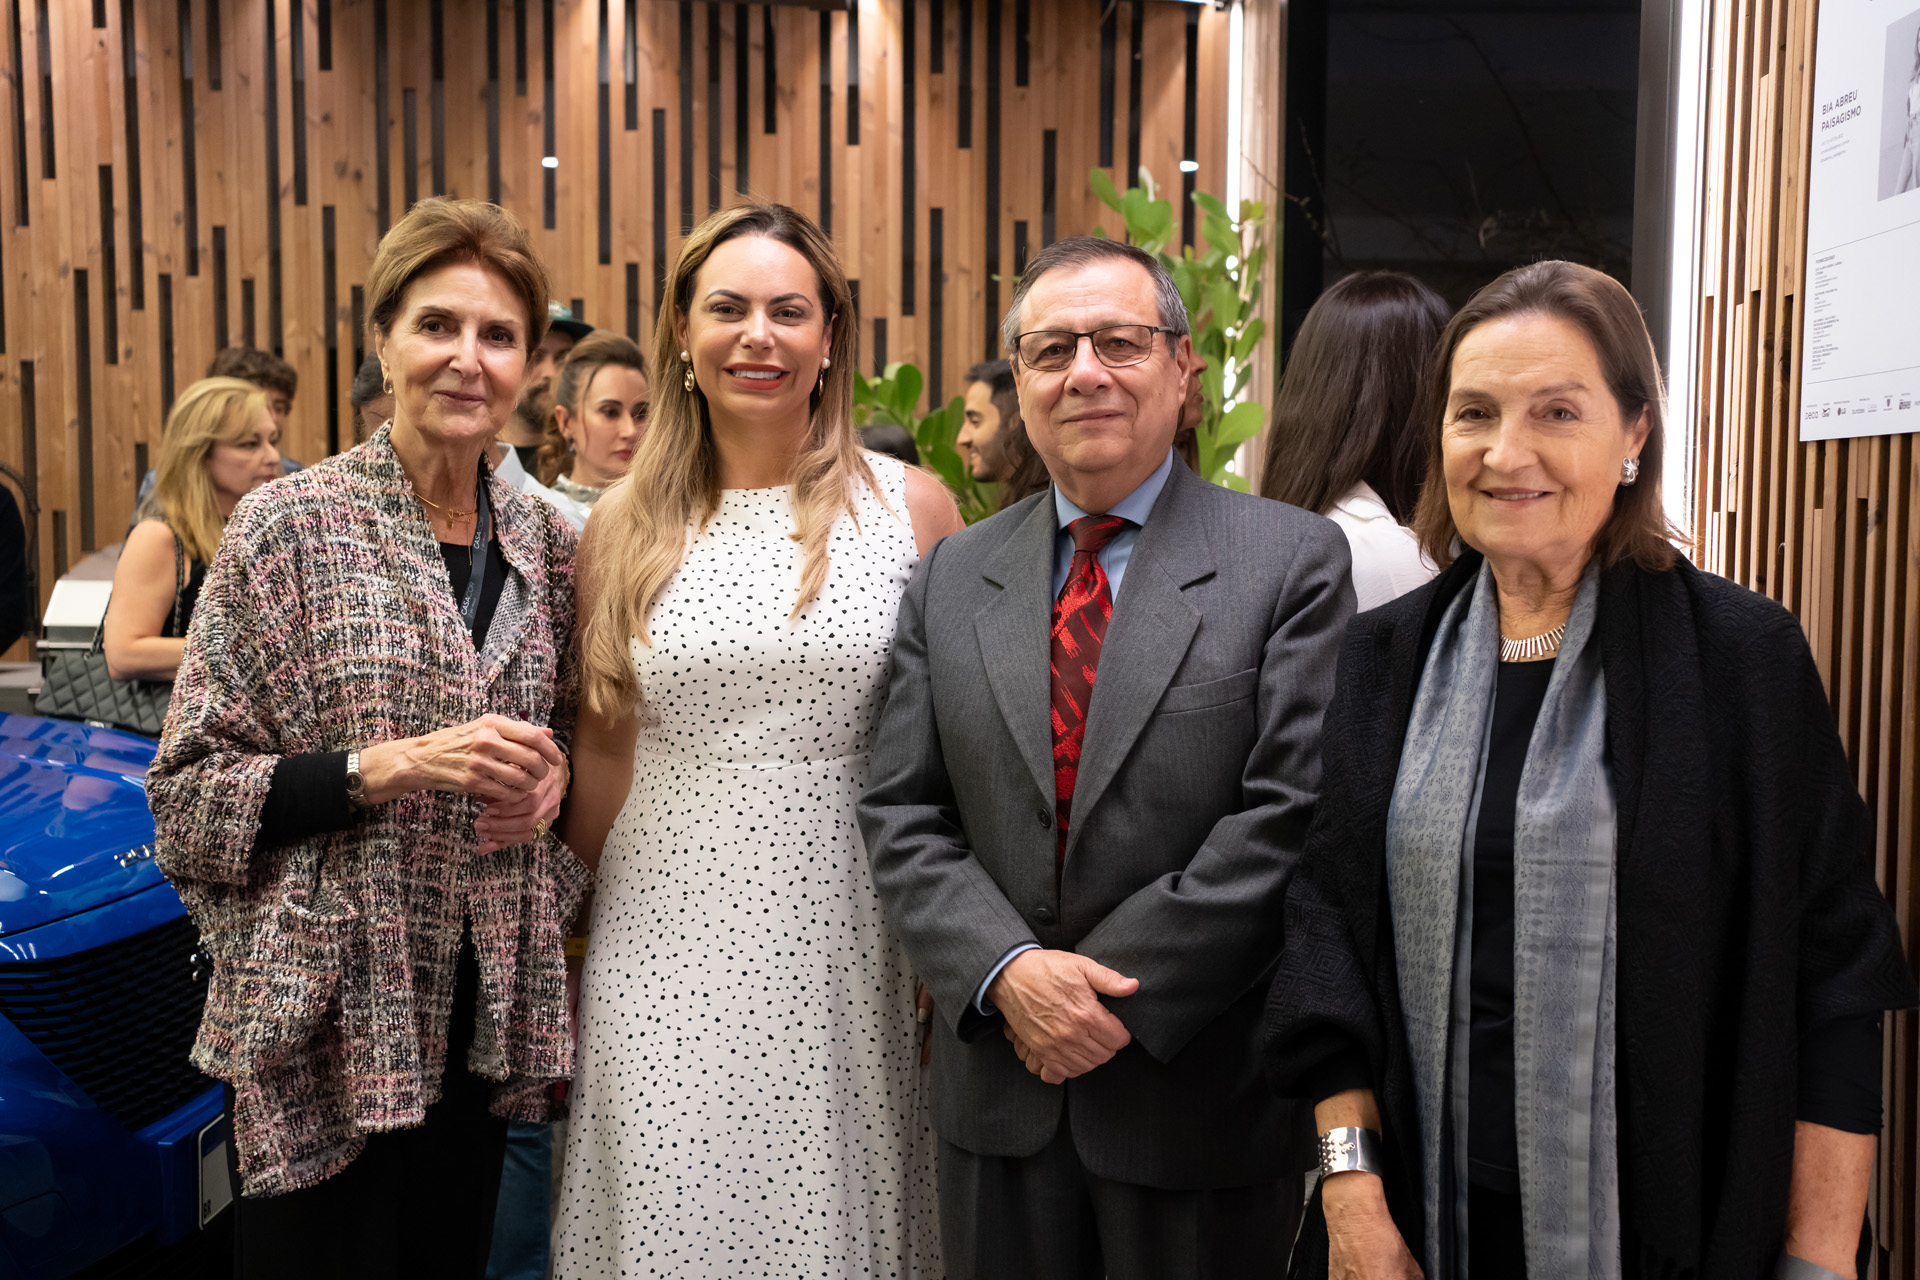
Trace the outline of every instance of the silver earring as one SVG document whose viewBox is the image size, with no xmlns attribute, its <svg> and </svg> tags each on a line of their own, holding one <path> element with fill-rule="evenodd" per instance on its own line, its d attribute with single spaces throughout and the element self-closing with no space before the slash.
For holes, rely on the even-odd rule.
<svg viewBox="0 0 1920 1280">
<path fill-rule="evenodd" d="M 1636 484 L 1640 468 L 1639 459 L 1630 457 L 1623 460 L 1622 467 L 1622 477 L 1620 482 L 1622 487 L 1629 487 Z"/>
<path fill-rule="evenodd" d="M 690 361 L 690 354 L 684 348 L 680 355 L 681 359 L 686 366 L 683 379 L 683 388 L 690 393 L 695 389 L 696 379 Z"/>
</svg>

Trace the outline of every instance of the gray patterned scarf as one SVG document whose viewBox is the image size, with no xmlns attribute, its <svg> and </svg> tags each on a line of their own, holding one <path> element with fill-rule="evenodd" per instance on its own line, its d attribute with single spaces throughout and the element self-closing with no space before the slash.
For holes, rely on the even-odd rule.
<svg viewBox="0 0 1920 1280">
<path fill-rule="evenodd" d="M 1582 580 L 1526 756 L 1515 811 L 1514 1027 L 1517 1130 L 1528 1272 L 1536 1280 L 1617 1280 L 1621 1273 L 1614 1070 L 1615 930 L 1615 808 L 1605 755 L 1605 686 L 1595 625 L 1599 572 L 1591 564 Z M 1451 604 L 1432 645 L 1414 703 L 1388 820 L 1387 871 L 1403 1009 L 1416 1083 L 1426 1221 L 1426 1274 L 1434 1280 L 1472 1280 L 1466 1274 L 1466 1076 L 1474 837 L 1493 708 L 1499 645 L 1498 605 L 1491 570 L 1484 564 L 1476 583 Z"/>
</svg>

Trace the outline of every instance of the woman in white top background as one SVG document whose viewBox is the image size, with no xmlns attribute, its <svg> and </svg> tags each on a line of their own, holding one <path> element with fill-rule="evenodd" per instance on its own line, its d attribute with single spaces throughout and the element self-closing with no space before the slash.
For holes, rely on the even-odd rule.
<svg viewBox="0 0 1920 1280">
<path fill-rule="evenodd" d="M 1438 570 L 1421 553 L 1417 537 L 1409 527 L 1427 467 L 1427 447 L 1416 419 L 1421 391 L 1436 343 L 1452 312 L 1442 298 L 1419 280 L 1400 272 L 1366 271 L 1347 276 L 1326 290 L 1305 316 L 1283 373 L 1266 433 L 1261 495 L 1327 516 L 1341 526 L 1350 543 L 1358 609 L 1371 609 L 1426 583 Z"/>
</svg>

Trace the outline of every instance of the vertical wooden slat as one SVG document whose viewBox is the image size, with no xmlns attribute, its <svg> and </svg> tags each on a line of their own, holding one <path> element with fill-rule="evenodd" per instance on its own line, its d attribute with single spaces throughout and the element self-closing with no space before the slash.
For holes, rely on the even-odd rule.
<svg viewBox="0 0 1920 1280">
<path fill-rule="evenodd" d="M 1875 830 L 1874 865 L 1912 956 L 1915 895 L 1916 778 L 1920 776 L 1920 455 L 1912 435 L 1804 442 L 1798 436 L 1800 354 L 1805 340 L 1806 183 L 1811 157 L 1815 0 L 1718 0 L 1709 11 L 1699 275 L 1700 313 L 1697 401 L 1674 410 L 1693 417 L 1697 435 L 1696 540 L 1700 562 L 1782 602 L 1798 616 L 1807 637 Z M 1916 1104 L 1916 1018 L 1901 1011 L 1885 1021 L 1883 1066 L 1886 1106 L 1869 1210 L 1874 1242 L 1867 1275 L 1907 1278 L 1920 1266 L 1920 1179 L 1916 1178 L 1920 1109 Z"/>
<path fill-rule="evenodd" d="M 23 465 L 41 493 L 42 584 L 50 589 L 59 557 L 118 539 L 133 502 L 138 449 L 156 459 L 167 407 L 222 346 L 248 343 L 281 351 L 300 376 L 287 451 L 308 462 L 352 441 L 347 394 L 365 348 L 365 276 L 381 237 L 411 201 L 432 190 L 498 200 L 528 223 L 561 299 L 579 299 L 588 319 L 646 337 L 663 302 L 656 293 L 687 226 L 710 207 L 754 195 L 825 214 L 851 277 L 859 279 L 867 355 L 922 365 L 930 402 L 951 393 L 972 361 L 995 353 L 1008 280 L 1043 241 L 1115 222 L 1086 189 L 1086 170 L 1102 163 L 1124 184 L 1143 158 L 1171 194 L 1185 132 L 1185 94 L 1195 84 L 1199 186 L 1219 192 L 1224 171 L 1225 12 L 1199 10 L 1199 77 L 1185 74 L 1186 7 L 1100 0 L 861 0 L 828 16 L 790 5 L 610 0 L 106 0 L 96 29 L 93 3 L 0 0 L 0 53 L 12 73 L 0 108 L 0 396 L 32 436 L 0 430 L 0 458 Z M 1875 686 L 1889 699 L 1909 690 L 1881 668 Z"/>
</svg>

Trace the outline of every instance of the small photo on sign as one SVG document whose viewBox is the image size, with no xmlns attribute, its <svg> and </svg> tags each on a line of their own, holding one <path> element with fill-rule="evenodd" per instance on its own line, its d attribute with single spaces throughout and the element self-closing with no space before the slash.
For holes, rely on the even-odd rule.
<svg viewBox="0 0 1920 1280">
<path fill-rule="evenodd" d="M 1880 165 L 1879 200 L 1884 200 L 1920 189 L 1920 9 L 1892 23 L 1887 30 Z"/>
</svg>

